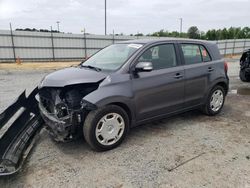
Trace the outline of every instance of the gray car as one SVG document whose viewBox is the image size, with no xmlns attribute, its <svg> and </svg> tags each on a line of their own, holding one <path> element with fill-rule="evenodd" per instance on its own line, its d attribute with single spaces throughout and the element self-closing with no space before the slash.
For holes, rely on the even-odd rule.
<svg viewBox="0 0 250 188">
<path fill-rule="evenodd" d="M 200 109 L 208 115 L 215 115 L 221 112 L 228 89 L 229 80 L 227 74 L 227 65 L 220 54 L 216 44 L 204 41 L 179 39 L 170 39 L 168 40 L 138 40 L 122 42 L 111 45 L 101 50 L 79 65 L 56 71 L 46 76 L 41 82 L 38 88 L 39 109 L 49 131 L 54 138 L 59 141 L 68 141 L 78 137 L 82 134 L 87 142 L 93 149 L 101 151 L 111 149 L 119 145 L 124 139 L 131 127 L 149 122 L 150 121 L 195 109 Z"/>
</svg>

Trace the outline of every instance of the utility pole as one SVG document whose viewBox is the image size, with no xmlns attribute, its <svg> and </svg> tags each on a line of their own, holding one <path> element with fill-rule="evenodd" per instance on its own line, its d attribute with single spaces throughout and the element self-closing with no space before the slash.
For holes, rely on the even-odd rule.
<svg viewBox="0 0 250 188">
<path fill-rule="evenodd" d="M 107 35 L 107 4 L 106 0 L 105 1 L 105 35 Z"/>
<path fill-rule="evenodd" d="M 184 19 L 180 18 L 180 38 L 182 35 L 182 24 L 183 20 Z"/>
<path fill-rule="evenodd" d="M 59 27 L 60 21 L 55 22 L 57 23 L 57 27 L 59 33 L 60 32 Z"/>
</svg>

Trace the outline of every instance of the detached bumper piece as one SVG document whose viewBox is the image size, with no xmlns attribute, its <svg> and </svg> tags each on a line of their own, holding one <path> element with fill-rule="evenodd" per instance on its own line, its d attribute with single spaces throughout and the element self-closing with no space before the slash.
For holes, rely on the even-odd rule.
<svg viewBox="0 0 250 188">
<path fill-rule="evenodd" d="M 25 91 L 19 96 L 17 100 L 0 114 L 0 133 L 5 132 L 0 139 L 0 176 L 8 175 L 13 174 L 18 171 L 21 167 L 25 159 L 28 155 L 31 150 L 34 143 L 34 139 L 37 134 L 41 129 L 44 123 L 42 118 L 39 113 L 38 103 L 35 98 L 36 93 L 37 94 L 38 90 L 36 87 L 28 97 L 25 96 Z M 8 121 L 14 116 L 18 116 L 17 117 L 14 122 L 9 126 L 7 126 Z M 17 113 L 19 111 L 22 113 Z"/>
</svg>

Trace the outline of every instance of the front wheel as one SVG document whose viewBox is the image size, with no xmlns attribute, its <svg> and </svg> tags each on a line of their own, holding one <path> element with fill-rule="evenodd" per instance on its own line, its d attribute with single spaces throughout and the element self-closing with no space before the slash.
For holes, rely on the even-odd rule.
<svg viewBox="0 0 250 188">
<path fill-rule="evenodd" d="M 100 108 L 96 110 L 90 112 L 86 118 L 83 128 L 84 137 L 86 141 L 92 148 L 93 149 L 99 151 L 103 151 L 112 149 L 118 146 L 124 139 L 129 129 L 129 119 L 127 114 L 121 107 L 114 105 L 109 105 Z"/>
<path fill-rule="evenodd" d="M 225 89 L 222 87 L 218 85 L 214 87 L 210 92 L 207 100 L 206 103 L 203 108 L 203 112 L 208 115 L 212 116 L 217 114 L 220 113 L 221 110 L 224 104 L 225 98 Z"/>
</svg>

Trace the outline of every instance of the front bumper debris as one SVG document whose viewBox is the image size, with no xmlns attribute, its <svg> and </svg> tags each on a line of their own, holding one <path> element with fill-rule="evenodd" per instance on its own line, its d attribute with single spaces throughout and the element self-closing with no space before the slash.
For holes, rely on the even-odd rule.
<svg viewBox="0 0 250 188">
<path fill-rule="evenodd" d="M 71 140 L 73 138 L 71 128 L 72 130 L 72 118 L 69 117 L 71 116 L 68 116 L 62 119 L 59 119 L 53 115 L 47 112 L 45 108 L 39 103 L 40 113 L 42 117 L 46 124 L 46 127 L 53 138 L 57 141 L 61 141 L 63 142 Z"/>
<path fill-rule="evenodd" d="M 25 96 L 25 91 L 19 96 L 17 100 L 0 114 L 0 133 L 4 133 L 0 139 L 0 176 L 9 175 L 17 172 L 21 167 L 25 159 L 28 155 L 34 144 L 34 139 L 43 126 L 44 122 L 39 112 L 38 104 L 34 96 L 39 92 L 36 87 L 28 97 Z M 18 116 L 17 117 L 14 122 L 9 126 L 8 125 L 9 120 L 14 116 Z M 19 110 L 22 113 L 18 113 Z"/>
<path fill-rule="evenodd" d="M 67 142 L 77 138 L 81 135 L 80 132 L 82 132 L 81 128 L 88 111 L 93 110 L 97 108 L 96 106 L 86 101 L 83 101 L 82 106 L 80 109 L 76 109 L 74 110 L 70 109 L 68 115 L 62 118 L 58 118 L 54 113 L 49 113 L 44 106 L 40 103 L 39 104 L 40 113 L 46 125 L 45 125 L 50 134 L 54 139 L 54 140 L 62 142 Z"/>
</svg>

